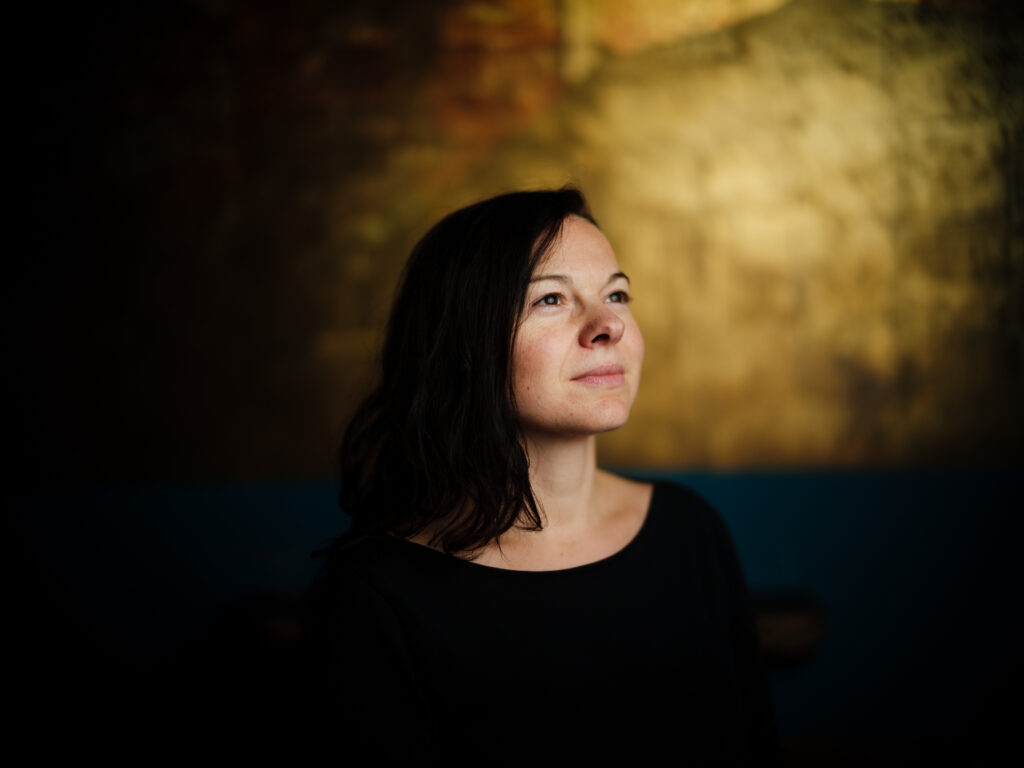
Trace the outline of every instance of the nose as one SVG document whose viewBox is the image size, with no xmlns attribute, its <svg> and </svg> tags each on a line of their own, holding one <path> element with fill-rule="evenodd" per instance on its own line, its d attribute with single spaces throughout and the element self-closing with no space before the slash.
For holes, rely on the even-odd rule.
<svg viewBox="0 0 1024 768">
<path fill-rule="evenodd" d="M 594 347 L 607 344 L 613 345 L 619 342 L 624 332 L 625 325 L 621 317 L 607 305 L 601 304 L 589 314 L 580 334 L 579 343 L 585 347 Z"/>
</svg>

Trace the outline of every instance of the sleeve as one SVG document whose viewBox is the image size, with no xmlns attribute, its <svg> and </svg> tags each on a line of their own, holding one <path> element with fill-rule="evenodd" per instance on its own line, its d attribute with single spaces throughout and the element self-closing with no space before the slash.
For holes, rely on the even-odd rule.
<svg viewBox="0 0 1024 768">
<path fill-rule="evenodd" d="M 359 574 L 341 564 L 328 568 L 313 592 L 308 630 L 311 685 L 314 689 L 313 704 L 314 741 L 331 749 L 326 753 L 350 755 L 354 764 L 397 764 L 434 765 L 439 762 L 428 707 L 416 679 L 414 664 L 399 617 L 386 599 Z"/>
<path fill-rule="evenodd" d="M 773 709 L 771 694 L 763 664 L 753 611 L 744 573 L 733 540 L 725 523 L 717 513 L 709 507 L 714 517 L 721 563 L 728 587 L 729 612 L 731 616 L 732 634 L 739 698 L 740 726 L 746 737 L 747 758 L 751 764 L 779 765 L 785 763 Z"/>
</svg>

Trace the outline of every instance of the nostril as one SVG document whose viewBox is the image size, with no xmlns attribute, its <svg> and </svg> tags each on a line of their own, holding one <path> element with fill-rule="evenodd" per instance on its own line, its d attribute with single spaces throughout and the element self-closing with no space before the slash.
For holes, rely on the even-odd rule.
<svg viewBox="0 0 1024 768">
<path fill-rule="evenodd" d="M 594 343 L 602 340 L 606 341 L 610 341 L 610 337 L 607 333 L 603 333 L 596 336 L 592 339 L 592 343 Z"/>
</svg>

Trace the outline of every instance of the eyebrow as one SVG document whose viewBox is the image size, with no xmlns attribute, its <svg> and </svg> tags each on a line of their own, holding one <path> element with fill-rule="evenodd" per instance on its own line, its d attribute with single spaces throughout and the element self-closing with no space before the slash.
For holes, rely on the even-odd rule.
<svg viewBox="0 0 1024 768">
<path fill-rule="evenodd" d="M 567 276 L 558 274 L 553 274 L 549 275 L 538 275 L 530 280 L 530 284 L 537 282 L 547 280 L 553 280 L 564 283 L 572 283 L 571 278 Z M 605 287 L 620 278 L 624 279 L 631 284 L 629 277 L 624 272 L 617 272 L 612 274 L 605 284 Z"/>
</svg>

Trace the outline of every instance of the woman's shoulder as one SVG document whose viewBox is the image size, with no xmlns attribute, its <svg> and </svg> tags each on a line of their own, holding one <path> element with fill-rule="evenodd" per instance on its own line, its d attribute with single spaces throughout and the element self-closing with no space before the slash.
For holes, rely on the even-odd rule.
<svg viewBox="0 0 1024 768">
<path fill-rule="evenodd" d="M 646 513 L 649 522 L 653 519 L 680 523 L 685 522 L 709 524 L 720 520 L 719 515 L 711 503 L 691 487 L 676 481 L 655 478 L 629 477 L 598 469 L 595 486 L 597 492 L 609 506 L 624 509 L 635 509 L 642 515 Z"/>
<path fill-rule="evenodd" d="M 625 477 L 599 468 L 594 477 L 594 491 L 607 508 L 619 510 L 631 510 L 641 518 L 649 508 L 654 490 L 654 485 L 647 481 Z"/>
<path fill-rule="evenodd" d="M 714 510 L 709 502 L 694 489 L 680 482 L 664 479 L 621 475 L 599 468 L 596 478 L 599 493 L 612 495 L 622 498 L 642 499 L 652 504 L 656 503 L 688 508 L 699 508 L 705 510 Z"/>
<path fill-rule="evenodd" d="M 705 542 L 705 545 L 712 545 L 730 538 L 725 524 L 715 507 L 703 496 L 688 485 L 673 480 L 632 478 L 600 471 L 601 481 L 598 491 L 609 499 L 608 503 L 623 509 L 634 509 L 643 521 L 641 531 L 648 540 L 677 541 L 682 539 Z"/>
<path fill-rule="evenodd" d="M 713 504 L 695 489 L 683 483 L 667 480 L 656 480 L 652 483 L 654 488 L 651 500 L 650 513 L 651 518 L 664 526 L 670 526 L 680 535 L 685 535 L 689 537 L 712 538 L 719 541 L 730 539 L 727 525 Z"/>
<path fill-rule="evenodd" d="M 654 491 L 652 502 L 668 508 L 683 510 L 696 514 L 717 514 L 709 501 L 692 487 L 676 481 L 658 479 L 653 481 Z"/>
<path fill-rule="evenodd" d="M 363 534 L 351 532 L 337 538 L 324 554 L 318 579 L 331 592 L 377 592 L 384 594 L 389 592 L 389 585 L 401 578 L 405 569 L 400 542 L 388 536 Z"/>
</svg>

